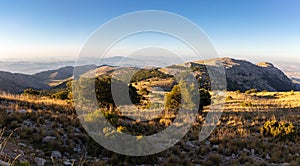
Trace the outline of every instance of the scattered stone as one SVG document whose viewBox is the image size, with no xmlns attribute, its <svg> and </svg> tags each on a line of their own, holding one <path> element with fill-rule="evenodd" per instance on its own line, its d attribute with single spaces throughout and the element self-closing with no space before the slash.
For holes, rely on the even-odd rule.
<svg viewBox="0 0 300 166">
<path fill-rule="evenodd" d="M 16 111 L 23 114 L 27 113 L 27 110 L 23 109 L 21 110 Z"/>
<path fill-rule="evenodd" d="M 6 113 L 9 114 L 13 113 L 15 111 L 11 110 L 6 110 Z"/>
<path fill-rule="evenodd" d="M 231 158 L 236 158 L 236 154 L 235 156 L 234 152 L 231 156 Z"/>
<path fill-rule="evenodd" d="M 72 166 L 72 163 L 69 161 L 65 161 L 63 162 L 64 166 Z"/>
<path fill-rule="evenodd" d="M 205 142 L 206 145 L 210 145 L 211 143 L 208 141 Z"/>
<path fill-rule="evenodd" d="M 249 152 L 251 151 L 245 148 L 243 148 L 243 151 L 247 153 L 251 153 Z"/>
<path fill-rule="evenodd" d="M 72 150 L 75 152 L 81 152 L 81 148 L 80 145 L 78 145 Z"/>
<path fill-rule="evenodd" d="M 103 157 L 102 160 L 107 161 L 110 159 L 107 157 Z"/>
<path fill-rule="evenodd" d="M 23 150 L 18 150 L 18 152 L 17 150 L 18 154 L 20 154 L 24 156 L 25 154 Z"/>
<path fill-rule="evenodd" d="M 18 143 L 19 146 L 23 147 L 27 147 L 27 145 L 23 143 Z"/>
<path fill-rule="evenodd" d="M 253 149 L 251 149 L 251 155 L 255 155 L 255 150 Z"/>
<path fill-rule="evenodd" d="M 5 162 L 1 160 L 0 161 L 0 165 L 3 166 L 9 166 L 9 163 Z"/>
<path fill-rule="evenodd" d="M 191 147 L 194 148 L 197 146 L 192 143 L 193 142 L 188 141 L 187 140 L 186 145 Z"/>
<path fill-rule="evenodd" d="M 23 120 L 23 124 L 27 126 L 33 127 L 35 123 L 35 122 L 29 120 L 25 120 L 24 122 Z"/>
<path fill-rule="evenodd" d="M 56 138 L 57 137 L 47 136 L 43 138 L 42 141 L 44 143 L 48 143 L 55 140 Z"/>
<path fill-rule="evenodd" d="M 214 149 L 218 149 L 219 146 L 217 145 L 213 145 L 212 148 Z"/>
<path fill-rule="evenodd" d="M 75 128 L 75 132 L 77 133 L 81 133 L 81 130 L 79 128 Z"/>
<path fill-rule="evenodd" d="M 45 155 L 44 151 L 38 149 L 34 151 L 41 156 L 44 156 Z"/>
<path fill-rule="evenodd" d="M 269 154 L 267 154 L 266 157 L 267 160 L 271 159 L 270 158 Z"/>
<path fill-rule="evenodd" d="M 66 156 L 70 156 L 71 155 L 67 152 L 63 152 L 65 153 L 62 155 Z"/>
<path fill-rule="evenodd" d="M 78 160 L 74 159 L 70 159 L 71 162 L 76 162 Z"/>
<path fill-rule="evenodd" d="M 37 165 L 38 166 L 44 166 L 46 162 L 46 160 L 42 158 L 36 158 L 34 159 Z"/>
<path fill-rule="evenodd" d="M 52 151 L 51 156 L 54 158 L 61 158 L 62 156 L 62 154 L 58 151 Z"/>
</svg>

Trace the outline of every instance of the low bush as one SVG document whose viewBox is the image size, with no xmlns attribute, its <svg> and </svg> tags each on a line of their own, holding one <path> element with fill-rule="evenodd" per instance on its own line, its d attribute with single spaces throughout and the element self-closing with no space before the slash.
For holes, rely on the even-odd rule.
<svg viewBox="0 0 300 166">
<path fill-rule="evenodd" d="M 233 100 L 233 97 L 231 96 L 226 96 L 226 101 L 231 100 Z"/>
<path fill-rule="evenodd" d="M 40 91 L 32 89 L 33 88 L 28 88 L 30 89 L 26 89 L 22 92 L 26 95 L 36 96 L 40 95 Z"/>
<path fill-rule="evenodd" d="M 253 104 L 251 102 L 245 101 L 240 104 L 242 107 L 253 107 Z"/>
<path fill-rule="evenodd" d="M 296 129 L 292 123 L 290 122 L 282 122 L 284 121 L 279 122 L 275 120 L 270 120 L 266 122 L 265 122 L 263 126 L 261 128 L 261 133 L 266 136 L 271 136 L 282 139 L 289 138 L 290 138 L 296 135 Z"/>
<path fill-rule="evenodd" d="M 245 94 L 250 94 L 259 92 L 256 90 L 258 89 L 251 89 L 246 91 L 245 90 Z"/>
<path fill-rule="evenodd" d="M 53 98 L 63 100 L 69 99 L 69 91 L 65 90 L 61 90 L 63 91 L 60 91 L 50 96 Z"/>
</svg>

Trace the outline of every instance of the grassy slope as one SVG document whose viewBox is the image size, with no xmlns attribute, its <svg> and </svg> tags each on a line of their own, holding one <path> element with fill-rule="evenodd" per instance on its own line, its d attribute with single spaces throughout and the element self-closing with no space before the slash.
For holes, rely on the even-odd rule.
<svg viewBox="0 0 300 166">
<path fill-rule="evenodd" d="M 270 119 L 274 119 L 288 121 L 293 123 L 299 131 L 300 125 L 300 92 L 261 92 L 253 94 L 247 94 L 232 92 L 228 92 L 227 96 L 226 106 L 218 125 L 209 138 L 202 142 L 197 141 L 199 128 L 199 124 L 203 123 L 208 108 L 197 118 L 199 123 L 195 125 L 187 135 L 173 147 L 159 154 L 141 158 L 128 157 L 115 154 L 95 145 L 91 146 L 90 140 L 76 118 L 73 108 L 64 101 L 45 99 L 32 99 L 25 97 L 6 95 L 0 95 L 1 103 L 0 111 L 1 113 L 1 122 L 6 128 L 6 132 L 5 138 L 15 127 L 19 128 L 9 141 L 4 151 L 9 157 L 0 156 L 0 160 L 14 159 L 19 153 L 23 153 L 19 160 L 27 160 L 34 165 L 34 157 L 46 158 L 48 164 L 53 164 L 51 162 L 62 163 L 63 159 L 56 159 L 53 162 L 50 157 L 53 150 L 65 151 L 69 153 L 68 159 L 76 159 L 75 165 L 86 163 L 98 165 L 105 163 L 114 164 L 126 163 L 137 164 L 155 163 L 162 164 L 169 164 L 174 163 L 182 165 L 197 164 L 210 165 L 227 164 L 251 164 L 266 165 L 272 163 L 280 164 L 287 163 L 294 165 L 299 165 L 300 161 L 299 156 L 300 148 L 299 135 L 293 140 L 278 140 L 271 137 L 264 137 L 259 130 L 263 123 Z M 65 134 L 69 136 L 65 147 L 62 138 L 54 142 L 41 143 L 42 138 L 49 135 L 59 138 Z M 84 143 L 81 146 L 87 149 L 80 152 L 74 152 L 73 150 L 79 140 Z M 34 121 L 33 127 L 25 126 L 24 121 Z M 27 111 L 25 115 L 17 112 L 23 109 Z M 13 110 L 10 115 L 5 114 L 5 110 Z M 103 153 L 97 154 L 90 153 L 99 151 L 99 147 Z M 159 123 L 167 124 L 165 119 L 158 122 Z M 23 147 L 17 143 L 24 143 L 28 146 Z M 147 129 L 146 124 L 138 124 Z M 77 127 L 81 132 L 74 132 Z M 88 150 L 89 156 L 83 155 Z M 30 128 L 36 129 L 32 132 Z M 94 155 L 96 158 L 89 158 Z M 101 161 L 96 161 L 98 157 Z M 7 124 L 8 117 L 10 121 Z"/>
</svg>

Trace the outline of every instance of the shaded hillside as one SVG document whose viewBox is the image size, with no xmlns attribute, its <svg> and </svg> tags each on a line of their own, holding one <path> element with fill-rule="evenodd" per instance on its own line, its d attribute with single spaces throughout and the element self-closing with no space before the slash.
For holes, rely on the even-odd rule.
<svg viewBox="0 0 300 166">
<path fill-rule="evenodd" d="M 34 76 L 16 73 L 14 73 L 4 72 L 0 71 L 0 91 L 4 91 L 12 93 L 19 93 L 23 92 L 24 89 L 30 88 L 42 90 L 43 89 L 49 89 L 50 87 L 42 81 L 39 80 L 34 77 Z"/>
<path fill-rule="evenodd" d="M 73 66 L 67 66 L 54 70 L 50 70 L 37 73 L 32 76 L 34 76 L 38 79 L 42 81 L 47 81 L 60 80 L 64 80 L 69 78 L 73 76 L 73 72 L 74 68 Z M 97 67 L 96 65 L 83 65 L 85 66 L 80 66 L 79 65 L 78 70 L 82 72 L 81 74 L 85 73 L 86 72 Z"/>
</svg>

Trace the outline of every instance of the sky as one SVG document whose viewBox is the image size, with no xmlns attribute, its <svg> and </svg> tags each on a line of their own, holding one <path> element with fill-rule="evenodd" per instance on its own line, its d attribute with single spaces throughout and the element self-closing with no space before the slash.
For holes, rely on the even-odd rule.
<svg viewBox="0 0 300 166">
<path fill-rule="evenodd" d="M 127 13 L 144 10 L 159 10 L 171 12 L 181 15 L 190 20 L 201 28 L 209 38 L 220 56 L 226 56 L 251 60 L 254 61 L 281 61 L 300 62 L 300 0 L 294 0 L 192 0 L 188 1 L 176 0 L 109 0 L 103 1 L 99 0 L 95 1 L 73 0 L 2 0 L 0 4 L 0 61 L 15 59 L 22 60 L 34 60 L 46 58 L 60 59 L 77 57 L 81 49 L 87 40 L 95 30 L 105 23 L 114 18 Z"/>
</svg>

